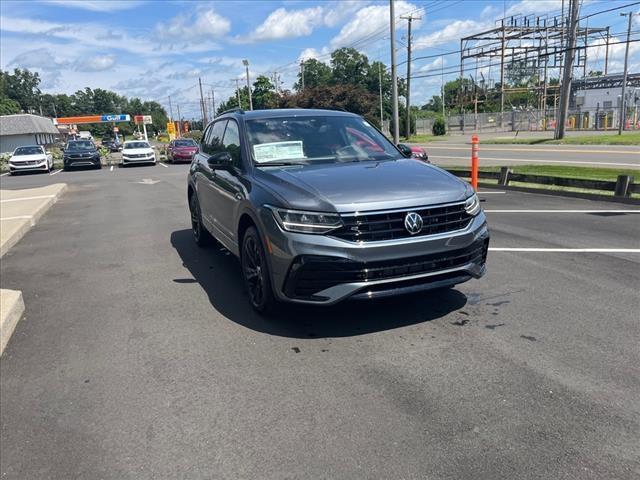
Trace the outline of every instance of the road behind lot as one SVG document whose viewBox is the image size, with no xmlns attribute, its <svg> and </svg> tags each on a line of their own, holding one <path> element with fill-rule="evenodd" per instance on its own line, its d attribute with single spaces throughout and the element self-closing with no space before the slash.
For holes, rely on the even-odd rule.
<svg viewBox="0 0 640 480">
<path fill-rule="evenodd" d="M 199 250 L 191 239 L 186 201 L 186 166 L 147 167 L 2 178 L 2 188 L 24 188 L 62 180 L 70 186 L 64 197 L 3 259 L 0 269 L 3 288 L 22 289 L 27 308 L 0 362 L 0 473 L 7 479 L 56 478 L 259 478 L 636 479 L 640 473 L 639 253 L 490 252 L 487 276 L 445 293 L 423 294 L 374 303 L 347 303 L 327 309 L 287 308 L 279 318 L 265 319 L 253 313 L 242 290 L 238 262 L 222 249 Z M 510 192 L 483 194 L 495 248 L 639 248 L 640 227 L 638 207 Z M 502 210 L 594 209 L 607 213 L 508 213 Z"/>
<path fill-rule="evenodd" d="M 483 144 L 481 136 L 479 155 L 481 166 L 516 166 L 529 164 L 534 165 L 546 165 L 592 167 L 627 169 L 640 169 L 640 146 L 582 145 L 511 145 Z M 470 167 L 470 160 L 471 146 L 464 142 L 470 142 L 469 137 L 455 137 L 422 145 L 428 153 L 430 160 L 437 165 L 446 167 L 453 166 L 459 166 Z"/>
</svg>

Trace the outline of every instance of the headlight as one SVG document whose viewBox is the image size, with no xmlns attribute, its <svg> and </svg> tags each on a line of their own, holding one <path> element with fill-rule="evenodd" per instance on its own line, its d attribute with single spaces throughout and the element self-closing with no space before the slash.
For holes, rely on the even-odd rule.
<svg viewBox="0 0 640 480">
<path fill-rule="evenodd" d="M 477 215 L 480 211 L 480 203 L 476 193 L 475 195 L 475 193 L 465 201 L 465 209 L 468 214 L 473 216 Z"/>
<path fill-rule="evenodd" d="M 335 213 L 314 212 L 291 210 L 273 207 L 269 207 L 272 211 L 277 221 L 282 228 L 287 231 L 300 233 L 324 234 L 330 231 L 342 227 L 342 222 L 339 215 Z"/>
</svg>

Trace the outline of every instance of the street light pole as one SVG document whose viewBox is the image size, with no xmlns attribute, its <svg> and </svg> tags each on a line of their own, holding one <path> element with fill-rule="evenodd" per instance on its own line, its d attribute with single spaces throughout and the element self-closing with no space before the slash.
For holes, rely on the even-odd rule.
<svg viewBox="0 0 640 480">
<path fill-rule="evenodd" d="M 620 107 L 620 115 L 618 129 L 618 135 L 621 135 L 624 128 L 625 119 L 626 115 L 626 103 L 625 105 L 626 88 L 628 69 L 628 59 L 630 40 L 630 36 L 632 23 L 632 19 L 634 14 L 632 11 L 627 13 L 621 13 L 620 16 L 628 16 L 628 27 L 626 43 L 622 88 Z"/>
<path fill-rule="evenodd" d="M 399 127 L 398 104 L 397 74 L 395 37 L 395 23 L 394 0 L 389 0 L 390 8 L 390 31 L 391 53 L 391 63 L 392 85 L 392 101 L 393 123 L 393 140 L 394 144 L 399 143 Z"/>
<path fill-rule="evenodd" d="M 247 59 L 243 60 L 243 64 L 246 68 L 246 77 L 248 92 L 249 100 L 249 104 L 250 110 L 253 110 L 252 96 L 250 83 L 249 70 L 249 63 Z"/>
</svg>

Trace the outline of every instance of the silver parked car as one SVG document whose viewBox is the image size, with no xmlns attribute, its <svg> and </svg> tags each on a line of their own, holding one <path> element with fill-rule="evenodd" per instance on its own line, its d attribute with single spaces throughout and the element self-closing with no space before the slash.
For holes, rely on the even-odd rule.
<svg viewBox="0 0 640 480">
<path fill-rule="evenodd" d="M 484 275 L 489 238 L 486 218 L 471 186 L 443 170 L 418 159 L 407 157 L 362 117 L 344 112 L 294 109 L 288 110 L 231 111 L 224 113 L 207 126 L 200 146 L 191 165 L 187 191 L 194 237 L 197 245 L 206 245 L 214 237 L 240 259 L 251 304 L 259 311 L 269 310 L 279 301 L 329 305 L 349 298 L 368 299 L 455 285 Z"/>
</svg>

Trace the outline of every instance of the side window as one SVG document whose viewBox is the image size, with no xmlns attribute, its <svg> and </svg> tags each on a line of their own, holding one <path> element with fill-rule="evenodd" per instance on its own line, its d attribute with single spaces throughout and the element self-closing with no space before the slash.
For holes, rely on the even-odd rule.
<svg viewBox="0 0 640 480">
<path fill-rule="evenodd" d="M 225 128 L 227 121 L 223 120 L 215 123 L 209 128 L 207 135 L 202 145 L 202 152 L 208 155 L 212 155 L 219 152 L 223 150 L 222 144 L 222 140 Z"/>
<path fill-rule="evenodd" d="M 238 126 L 236 122 L 232 120 L 228 121 L 226 130 L 224 134 L 223 146 L 225 151 L 229 152 L 232 158 L 234 167 L 241 169 L 242 168 L 240 143 Z"/>
</svg>

